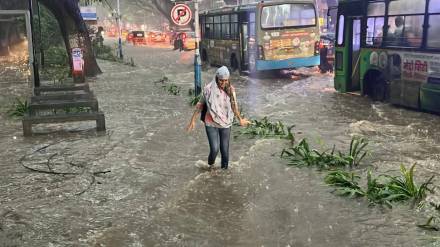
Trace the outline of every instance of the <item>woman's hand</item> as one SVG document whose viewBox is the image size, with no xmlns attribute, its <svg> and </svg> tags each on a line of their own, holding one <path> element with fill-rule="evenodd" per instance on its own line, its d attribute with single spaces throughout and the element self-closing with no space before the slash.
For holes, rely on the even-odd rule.
<svg viewBox="0 0 440 247">
<path fill-rule="evenodd" d="M 245 127 L 246 127 L 251 124 L 251 122 L 245 118 L 240 118 L 239 121 L 240 126 Z"/>
<path fill-rule="evenodd" d="M 195 122 L 193 121 L 191 121 L 186 128 L 187 133 L 188 132 L 191 132 L 195 127 Z"/>
</svg>

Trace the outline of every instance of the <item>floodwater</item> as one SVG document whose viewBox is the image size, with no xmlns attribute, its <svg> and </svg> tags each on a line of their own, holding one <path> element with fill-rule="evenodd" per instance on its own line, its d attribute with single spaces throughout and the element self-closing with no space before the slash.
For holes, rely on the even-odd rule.
<svg viewBox="0 0 440 247">
<path fill-rule="evenodd" d="M 79 123 L 37 126 L 35 137 L 23 139 L 20 122 L 9 118 L 2 112 L 0 126 L 2 173 L 0 180 L 0 240 L 12 246 L 309 246 L 436 246 L 437 234 L 419 229 L 416 225 L 426 222 L 428 213 L 402 205 L 389 209 L 368 205 L 367 201 L 337 197 L 323 181 L 325 173 L 314 169 L 290 167 L 278 155 L 288 144 L 282 140 L 265 140 L 240 137 L 231 140 L 231 163 L 228 171 L 206 169 L 208 146 L 202 125 L 198 124 L 196 130 L 189 134 L 183 131 L 192 114 L 187 90 L 193 87 L 193 53 L 154 48 L 125 46 L 125 57 L 134 59 L 136 67 L 100 61 L 104 73 L 90 83 L 106 116 L 107 132 L 99 135 L 93 131 L 94 123 Z M 365 176 L 367 169 L 390 174 L 398 174 L 400 164 L 410 165 L 417 162 L 416 178 L 419 183 L 438 173 L 437 167 L 440 161 L 440 116 L 417 112 L 371 101 L 364 97 L 340 94 L 334 91 L 331 75 L 322 75 L 311 69 L 301 69 L 298 81 L 283 76 L 258 79 L 233 74 L 232 81 L 238 92 L 239 101 L 246 116 L 257 119 L 267 116 L 273 121 L 281 120 L 288 125 L 294 124 L 297 140 L 306 136 L 317 148 L 324 149 L 335 145 L 341 149 L 348 148 L 352 135 L 366 137 L 370 142 L 369 148 L 371 154 L 356 171 Z M 165 76 L 169 79 L 165 84 L 175 83 L 182 88 L 180 96 L 169 95 L 160 81 Z M 203 72 L 203 81 L 208 82 L 215 72 L 215 68 L 206 68 Z M 1 91 L 2 95 L 25 84 L 7 85 Z M 44 171 L 64 174 L 48 174 L 33 172 L 29 169 Z M 438 198 L 433 196 L 428 199 L 439 202 Z M 233 127 L 233 133 L 238 134 L 238 127 Z"/>
</svg>

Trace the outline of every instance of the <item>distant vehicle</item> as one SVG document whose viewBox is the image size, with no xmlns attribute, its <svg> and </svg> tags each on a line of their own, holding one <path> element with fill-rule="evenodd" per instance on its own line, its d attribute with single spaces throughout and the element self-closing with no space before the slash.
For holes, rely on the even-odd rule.
<svg viewBox="0 0 440 247">
<path fill-rule="evenodd" d="M 330 32 L 326 33 L 321 33 L 319 45 L 320 57 L 320 65 L 319 67 L 322 72 L 333 71 L 334 59 L 334 46 L 335 34 Z"/>
<path fill-rule="evenodd" d="M 132 31 L 132 36 L 133 34 L 132 41 L 134 46 L 139 45 L 145 45 L 147 44 L 147 40 L 145 36 L 145 32 L 143 31 Z"/>
<path fill-rule="evenodd" d="M 186 50 L 194 50 L 196 47 L 196 37 L 195 32 L 183 32 L 185 33 L 181 33 L 182 37 L 183 49 Z"/>
<path fill-rule="evenodd" d="M 318 66 L 320 62 L 319 49 L 320 31 L 315 1 L 311 0 L 294 1 L 290 0 L 280 0 L 276 1 L 258 1 L 258 3 L 246 4 L 236 7 L 226 7 L 205 11 L 200 14 L 201 32 L 201 38 L 200 49 L 202 61 L 208 64 L 227 65 L 233 70 L 245 71 L 251 74 L 262 71 Z"/>
<path fill-rule="evenodd" d="M 126 42 L 130 43 L 133 42 L 133 36 L 134 38 L 133 31 L 132 31 L 128 33 L 126 37 Z"/>
<path fill-rule="evenodd" d="M 174 49 L 187 50 L 194 50 L 196 47 L 195 41 L 196 43 L 196 37 L 195 32 L 189 31 L 185 31 L 187 32 L 176 32 L 170 39 L 170 43 L 174 45 Z"/>
<path fill-rule="evenodd" d="M 107 37 L 116 37 L 117 35 L 117 29 L 114 27 L 110 27 L 106 33 L 105 33 Z"/>
<path fill-rule="evenodd" d="M 148 41 L 151 42 L 165 42 L 166 38 L 166 34 L 163 33 L 159 31 L 151 31 L 149 32 L 148 33 Z"/>
</svg>

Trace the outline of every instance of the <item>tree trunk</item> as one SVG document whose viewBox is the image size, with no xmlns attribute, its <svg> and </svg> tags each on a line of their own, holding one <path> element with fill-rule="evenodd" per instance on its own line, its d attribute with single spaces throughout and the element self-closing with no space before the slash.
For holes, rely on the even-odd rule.
<svg viewBox="0 0 440 247">
<path fill-rule="evenodd" d="M 69 59 L 71 65 L 71 48 L 76 47 L 83 48 L 84 52 L 85 72 L 86 76 L 95 76 L 101 72 L 93 53 L 92 47 L 87 28 L 81 16 L 79 7 L 78 6 L 78 0 L 37 0 L 40 2 L 50 11 L 51 11 L 56 18 L 60 26 L 60 29 L 62 33 Z"/>
</svg>

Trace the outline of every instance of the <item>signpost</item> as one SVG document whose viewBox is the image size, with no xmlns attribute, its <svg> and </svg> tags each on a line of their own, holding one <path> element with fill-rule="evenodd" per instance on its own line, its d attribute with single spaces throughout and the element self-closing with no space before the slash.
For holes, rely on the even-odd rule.
<svg viewBox="0 0 440 247">
<path fill-rule="evenodd" d="M 123 59 L 122 46 L 122 40 L 121 35 L 122 37 L 121 22 L 120 5 L 120 4 L 119 0 L 117 0 L 117 17 L 118 33 L 118 55 L 120 59 Z"/>
<path fill-rule="evenodd" d="M 172 8 L 171 13 L 171 18 L 174 23 L 179 26 L 184 26 L 189 24 L 192 18 L 192 12 L 188 5 L 184 4 L 177 4 Z"/>
<path fill-rule="evenodd" d="M 75 81 L 79 80 L 80 83 L 84 83 L 85 78 L 84 73 L 84 63 L 83 52 L 81 48 L 73 48 L 71 49 L 72 61 L 72 75 Z"/>
<path fill-rule="evenodd" d="M 199 44 L 200 38 L 199 33 L 200 33 L 199 29 L 198 0 L 193 0 L 195 9 L 194 21 L 196 41 L 195 49 L 194 66 L 194 87 L 195 97 L 201 93 L 201 62 L 199 48 Z M 184 4 L 176 4 L 171 11 L 171 18 L 174 23 L 179 26 L 185 26 L 189 24 L 192 19 L 192 12 L 188 5 Z"/>
<path fill-rule="evenodd" d="M 195 96 L 199 95 L 201 92 L 201 61 L 199 47 L 200 38 L 199 21 L 199 19 L 198 0 L 194 0 L 195 10 L 195 32 L 196 36 L 195 55 L 194 63 L 195 67 L 194 69 L 195 73 L 195 88 L 194 93 L 195 91 Z"/>
</svg>

